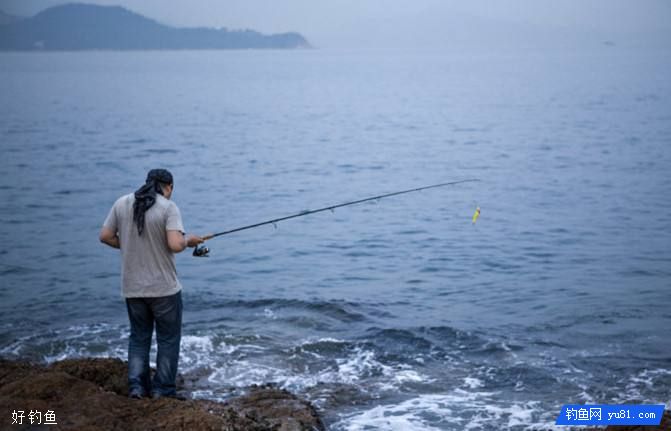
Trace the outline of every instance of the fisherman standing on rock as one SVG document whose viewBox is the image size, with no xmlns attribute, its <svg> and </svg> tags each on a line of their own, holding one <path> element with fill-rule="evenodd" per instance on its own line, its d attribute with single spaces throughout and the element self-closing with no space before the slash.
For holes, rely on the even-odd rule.
<svg viewBox="0 0 671 431">
<path fill-rule="evenodd" d="M 100 232 L 100 241 L 121 251 L 122 267 L 122 294 L 125 298 L 131 327 L 128 352 L 128 375 L 129 397 L 138 399 L 149 395 L 153 398 L 176 397 L 176 379 L 181 338 L 182 310 L 181 285 L 177 277 L 174 255 L 189 247 L 195 247 L 205 241 L 201 236 L 185 235 L 180 212 L 176 204 L 170 200 L 174 187 L 172 174 L 164 169 L 154 169 L 148 172 L 145 184 L 134 193 L 123 196 L 116 201 L 109 213 Z M 154 326 L 156 326 L 157 352 L 156 364 L 157 368 L 154 378 L 150 381 L 149 355 Z"/>
</svg>

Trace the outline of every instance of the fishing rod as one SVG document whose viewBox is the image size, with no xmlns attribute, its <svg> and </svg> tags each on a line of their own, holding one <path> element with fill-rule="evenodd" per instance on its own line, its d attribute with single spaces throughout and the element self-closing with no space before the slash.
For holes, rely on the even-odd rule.
<svg viewBox="0 0 671 431">
<path fill-rule="evenodd" d="M 436 188 L 459 184 L 463 183 L 481 181 L 478 179 L 468 179 L 458 181 L 448 182 L 431 185 L 405 190 L 389 193 L 328 206 L 322 208 L 311 210 L 307 210 L 294 214 L 269 220 L 240 227 L 233 229 L 212 234 L 203 237 L 204 240 L 209 240 L 216 237 L 230 234 L 270 224 L 276 225 L 278 222 L 326 211 L 332 211 L 338 208 L 364 203 L 365 202 L 378 200 L 389 197 Z M 207 257 L 210 250 L 205 246 L 195 246 L 193 256 L 200 257 Z"/>
</svg>

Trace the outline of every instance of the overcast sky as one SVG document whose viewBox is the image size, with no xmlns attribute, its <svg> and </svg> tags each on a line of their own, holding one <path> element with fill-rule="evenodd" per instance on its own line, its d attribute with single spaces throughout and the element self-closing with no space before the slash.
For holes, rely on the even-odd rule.
<svg viewBox="0 0 671 431">
<path fill-rule="evenodd" d="M 267 33 L 294 31 L 302 33 L 314 45 L 321 48 L 351 49 L 362 48 L 405 48 L 498 43 L 520 45 L 537 43 L 598 44 L 608 41 L 624 46 L 671 46 L 671 0 L 432 0 L 140 0 L 86 0 L 81 2 L 109 5 L 119 5 L 167 24 L 178 26 L 226 27 L 232 29 L 248 28 Z M 0 0 L 0 9 L 13 14 L 32 15 L 47 7 L 73 1 L 53 0 Z"/>
</svg>

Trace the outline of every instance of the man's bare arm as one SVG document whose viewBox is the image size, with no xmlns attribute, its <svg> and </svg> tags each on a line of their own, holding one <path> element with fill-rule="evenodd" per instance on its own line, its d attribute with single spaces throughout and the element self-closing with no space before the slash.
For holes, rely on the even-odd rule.
<svg viewBox="0 0 671 431">
<path fill-rule="evenodd" d="M 185 235 L 181 232 L 176 230 L 167 230 L 167 236 L 168 246 L 173 253 L 178 253 L 182 252 L 185 248 L 190 247 L 194 247 L 199 244 L 203 243 L 204 241 L 200 236 L 189 234 L 191 235 Z"/>
<path fill-rule="evenodd" d="M 120 248 L 120 244 L 119 239 L 116 233 L 109 228 L 103 227 L 100 232 L 99 236 L 99 240 L 103 243 L 111 247 L 118 249 Z"/>
</svg>

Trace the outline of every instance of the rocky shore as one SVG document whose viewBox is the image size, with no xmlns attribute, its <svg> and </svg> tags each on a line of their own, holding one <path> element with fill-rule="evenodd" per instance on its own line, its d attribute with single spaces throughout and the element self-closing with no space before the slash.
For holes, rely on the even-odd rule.
<svg viewBox="0 0 671 431">
<path fill-rule="evenodd" d="M 40 421 L 44 425 L 47 411 L 52 411 L 57 424 L 38 428 L 61 430 L 202 430 L 251 431 L 273 430 L 280 431 L 321 431 L 325 428 L 315 408 L 308 402 L 300 399 L 288 392 L 271 386 L 251 387 L 241 396 L 222 403 L 204 400 L 150 399 L 134 400 L 127 398 L 126 363 L 118 359 L 74 359 L 62 361 L 46 366 L 0 359 L 0 429 L 36 429 L 37 416 L 31 426 L 29 415 L 31 411 L 41 413 Z"/>
<path fill-rule="evenodd" d="M 127 367 L 125 362 L 118 359 L 97 358 L 65 360 L 46 366 L 0 359 L 0 429 L 22 430 L 33 429 L 73 430 L 162 430 L 289 431 L 324 431 L 325 427 L 316 410 L 309 402 L 300 399 L 288 392 L 271 386 L 250 387 L 243 395 L 223 403 L 205 400 L 150 399 L 132 400 L 127 397 Z M 671 431 L 671 411 L 666 411 L 660 427 L 628 426 L 608 426 L 605 431 Z M 37 427 L 37 418 L 32 425 L 28 414 L 32 411 L 41 413 L 40 422 L 45 423 L 45 414 L 49 411 L 53 412 L 57 425 Z M 16 423 L 12 423 L 13 412 L 17 412 Z M 605 428 L 592 428 L 596 431 Z M 20 410 L 23 417 L 19 420 Z"/>
</svg>

